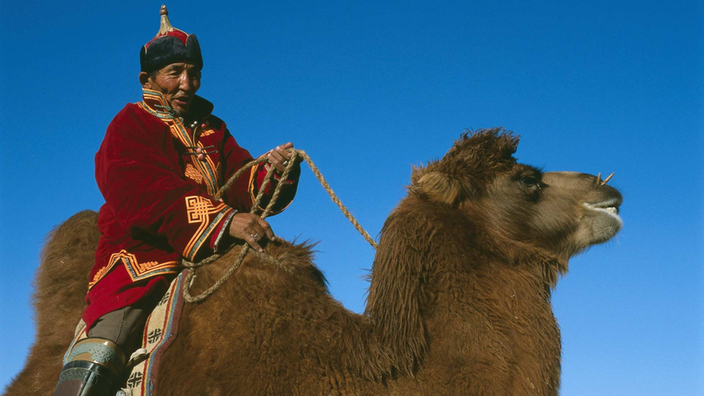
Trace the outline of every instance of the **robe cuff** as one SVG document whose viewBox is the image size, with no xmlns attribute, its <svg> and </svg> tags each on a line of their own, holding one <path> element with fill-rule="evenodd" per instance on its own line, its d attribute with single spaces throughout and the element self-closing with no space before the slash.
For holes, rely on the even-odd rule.
<svg viewBox="0 0 704 396">
<path fill-rule="evenodd" d="M 229 227 L 233 217 L 237 212 L 237 210 L 233 210 L 220 224 L 215 230 L 211 238 L 211 242 L 210 246 L 213 252 L 217 253 L 221 245 L 221 243 L 228 233 Z"/>
<path fill-rule="evenodd" d="M 182 256 L 193 262 L 203 246 L 210 247 L 212 243 L 212 237 L 216 230 L 221 230 L 223 221 L 235 210 L 223 203 L 214 207 L 209 199 L 198 196 L 192 196 L 186 198 L 189 223 L 200 223 L 198 229 L 184 249 Z"/>
<path fill-rule="evenodd" d="M 279 174 L 275 172 L 271 181 L 265 191 L 265 195 L 257 210 L 263 212 L 268 204 L 269 200 L 278 184 L 282 184 L 282 191 L 279 200 L 272 210 L 270 215 L 276 215 L 286 209 L 291 203 L 295 195 L 297 188 L 297 183 L 300 176 L 300 164 L 293 169 L 286 180 L 283 180 Z M 262 163 L 257 166 L 252 168 L 250 175 L 248 190 L 252 204 L 256 201 L 256 197 L 268 171 L 268 163 Z"/>
</svg>

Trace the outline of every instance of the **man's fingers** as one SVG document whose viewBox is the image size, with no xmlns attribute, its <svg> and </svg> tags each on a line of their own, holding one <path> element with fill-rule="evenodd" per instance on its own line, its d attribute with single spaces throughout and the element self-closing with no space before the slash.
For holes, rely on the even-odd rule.
<svg viewBox="0 0 704 396">
<path fill-rule="evenodd" d="M 283 158 L 287 160 L 290 159 L 292 154 L 291 153 L 288 149 L 292 147 L 292 144 L 290 147 L 286 147 L 286 145 L 282 146 L 277 147 L 276 152 L 280 154 L 282 157 Z"/>
<path fill-rule="evenodd" d="M 254 214 L 253 213 L 236 213 L 230 225 L 229 234 L 234 237 L 245 241 L 255 249 L 262 252 L 262 249 L 258 242 L 262 238 L 267 238 L 273 241 L 276 238 L 269 224 L 265 220 Z"/>
<path fill-rule="evenodd" d="M 250 246 L 256 250 L 261 253 L 263 251 L 262 247 L 258 244 L 257 240 L 252 236 L 254 235 L 247 235 L 245 238 L 245 240 Z"/>
<path fill-rule="evenodd" d="M 278 172 L 284 172 L 289 160 L 292 158 L 292 154 L 289 150 L 293 148 L 293 144 L 290 142 L 285 143 L 285 144 L 278 146 L 271 150 L 267 154 L 267 158 L 269 162 L 275 167 Z"/>
<path fill-rule="evenodd" d="M 275 150 L 276 151 L 272 151 L 269 155 L 269 159 L 271 160 L 275 160 L 279 162 L 282 162 L 287 158 L 283 155 L 288 153 Z"/>
<path fill-rule="evenodd" d="M 259 224 L 264 233 L 269 240 L 275 241 L 276 237 L 268 222 L 267 222 L 263 219 L 259 218 Z"/>
<path fill-rule="evenodd" d="M 285 170 L 286 166 L 283 164 L 285 160 L 283 159 L 278 159 L 272 156 L 269 156 L 269 162 L 275 167 L 277 171 L 282 172 Z"/>
</svg>

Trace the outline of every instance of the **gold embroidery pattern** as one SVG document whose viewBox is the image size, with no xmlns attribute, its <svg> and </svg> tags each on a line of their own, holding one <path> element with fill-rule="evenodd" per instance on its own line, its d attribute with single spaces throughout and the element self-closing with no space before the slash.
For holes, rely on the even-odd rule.
<svg viewBox="0 0 704 396">
<path fill-rule="evenodd" d="M 176 267 L 180 264 L 176 261 L 170 261 L 162 263 L 155 261 L 140 263 L 136 260 L 135 256 L 124 251 L 123 254 L 122 260 L 125 264 L 129 274 L 133 281 L 136 281 L 156 274 L 173 273 L 177 272 Z"/>
<path fill-rule="evenodd" d="M 88 285 L 89 290 L 111 269 L 113 265 L 108 264 L 99 270 L 98 270 L 91 281 L 89 283 L 89 287 Z M 112 259 L 108 262 L 112 263 Z"/>
<path fill-rule="evenodd" d="M 112 254 L 109 260 L 107 265 L 97 271 L 93 278 L 89 283 L 89 290 L 110 271 L 116 264 L 124 254 L 128 254 L 124 249 L 118 253 Z"/>
<path fill-rule="evenodd" d="M 185 172 L 185 176 L 193 180 L 197 183 L 200 184 L 204 184 L 204 180 L 203 176 L 200 171 L 197 170 L 194 166 L 189 163 L 186 166 Z"/>
<path fill-rule="evenodd" d="M 110 258 L 107 265 L 97 272 L 89 283 L 89 290 L 113 268 L 118 263 L 123 262 L 126 269 L 132 280 L 135 281 L 149 277 L 157 274 L 176 273 L 179 263 L 176 261 L 171 261 L 160 263 L 156 261 L 152 261 L 143 263 L 139 263 L 134 255 L 123 249 L 118 253 L 113 253 Z"/>
<path fill-rule="evenodd" d="M 134 266 L 138 268 L 141 272 L 144 272 L 157 266 L 159 262 L 154 261 L 143 263 L 139 263 L 135 261 L 135 265 Z"/>
<path fill-rule="evenodd" d="M 214 195 L 218 189 L 217 187 L 218 183 L 217 176 L 214 172 L 215 165 L 212 160 L 208 155 L 205 155 L 205 161 L 195 161 L 194 166 L 200 170 L 205 182 L 206 188 L 209 194 Z M 184 146 L 189 147 L 197 146 L 198 147 L 203 148 L 202 142 L 194 143 L 182 123 L 177 119 L 172 120 L 163 120 L 170 128 L 172 135 L 179 139 Z"/>
<path fill-rule="evenodd" d="M 200 136 L 203 137 L 211 135 L 215 133 L 213 129 L 206 129 L 208 130 L 203 130 L 203 131 Z"/>
<path fill-rule="evenodd" d="M 209 233 L 222 219 L 223 215 L 229 213 L 232 209 L 223 203 L 216 206 L 212 205 L 210 200 L 200 196 L 190 196 L 185 198 L 186 202 L 186 208 L 189 224 L 200 223 L 198 228 L 184 250 L 184 257 L 192 259 L 200 247 L 204 242 L 205 238 Z M 218 214 L 212 223 L 210 221 L 210 215 Z"/>
</svg>

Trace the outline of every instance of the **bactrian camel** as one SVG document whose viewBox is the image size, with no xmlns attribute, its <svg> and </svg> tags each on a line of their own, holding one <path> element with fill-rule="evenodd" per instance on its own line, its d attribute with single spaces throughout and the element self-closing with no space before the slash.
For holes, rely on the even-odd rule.
<svg viewBox="0 0 704 396">
<path fill-rule="evenodd" d="M 551 291 L 561 274 L 567 273 L 569 258 L 591 246 L 611 239 L 623 225 L 617 212 L 622 199 L 619 192 L 594 175 L 566 172 L 544 172 L 514 160 L 518 137 L 500 128 L 463 134 L 443 158 L 414 169 L 407 194 L 383 225 L 373 266 L 365 314 L 350 313 L 329 294 L 323 274 L 313 265 L 311 244 L 269 243 L 265 252 L 278 259 L 282 268 L 249 255 L 236 273 L 219 290 L 200 304 L 186 304 L 177 340 L 167 352 L 160 370 L 159 390 L 162 395 L 557 395 L 560 382 L 561 336 L 551 308 Z M 95 212 L 84 211 L 74 216 L 52 232 L 43 252 L 34 295 L 38 332 L 25 368 L 8 389 L 8 395 L 50 395 L 62 366 L 62 358 L 82 311 L 87 279 L 98 237 Z M 193 288 L 194 294 L 213 284 L 239 254 L 237 245 L 216 263 L 200 271 Z"/>
</svg>

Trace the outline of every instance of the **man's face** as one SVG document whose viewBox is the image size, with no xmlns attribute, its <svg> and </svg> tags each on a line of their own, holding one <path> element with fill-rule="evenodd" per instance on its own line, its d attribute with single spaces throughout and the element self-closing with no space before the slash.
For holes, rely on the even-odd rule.
<svg viewBox="0 0 704 396">
<path fill-rule="evenodd" d="M 193 99 L 200 86 L 201 73 L 194 64 L 183 63 L 173 63 L 159 70 L 153 75 L 144 76 L 146 81 L 142 83 L 145 88 L 161 92 L 172 108 L 177 115 L 182 116 L 186 115 Z M 140 81 L 143 77 L 140 73 Z"/>
</svg>

